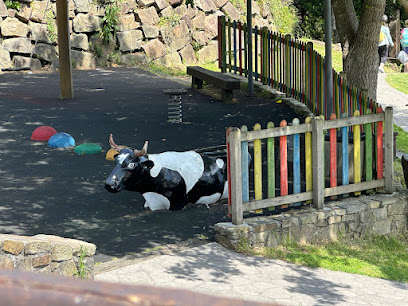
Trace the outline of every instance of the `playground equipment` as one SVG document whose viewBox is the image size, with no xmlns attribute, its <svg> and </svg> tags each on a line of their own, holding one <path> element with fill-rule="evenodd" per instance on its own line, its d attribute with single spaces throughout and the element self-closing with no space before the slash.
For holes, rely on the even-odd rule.
<svg viewBox="0 0 408 306">
<path fill-rule="evenodd" d="M 181 123 L 182 121 L 182 105 L 181 96 L 187 93 L 187 90 L 186 90 L 182 88 L 180 89 L 164 89 L 163 92 L 164 94 L 168 95 L 168 122 L 171 123 Z"/>
<path fill-rule="evenodd" d="M 33 131 L 31 136 L 31 140 L 38 141 L 48 141 L 53 135 L 57 134 L 57 131 L 53 128 L 50 126 L 40 126 Z"/>
<path fill-rule="evenodd" d="M 49 139 L 48 144 L 49 147 L 58 148 L 62 148 L 71 147 L 75 146 L 75 141 L 72 136 L 67 133 L 62 132 L 54 135 Z"/>
</svg>

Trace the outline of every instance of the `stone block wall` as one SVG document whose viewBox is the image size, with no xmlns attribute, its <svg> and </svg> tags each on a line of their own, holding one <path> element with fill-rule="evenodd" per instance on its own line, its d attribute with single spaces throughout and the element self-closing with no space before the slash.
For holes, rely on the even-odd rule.
<svg viewBox="0 0 408 306">
<path fill-rule="evenodd" d="M 102 28 L 105 9 L 103 2 L 88 0 L 69 0 L 70 37 L 73 63 L 76 68 L 94 68 L 102 62 L 99 58 L 108 56 L 115 51 L 116 61 L 128 65 L 150 62 L 154 62 L 160 65 L 183 68 L 187 65 L 216 61 L 218 57 L 217 44 L 217 16 L 226 15 L 238 21 L 244 13 L 235 8 L 228 0 L 194 0 L 194 7 L 185 4 L 185 0 L 125 0 L 117 1 L 120 13 L 117 37 L 109 47 L 101 46 L 96 49 L 95 44 Z M 30 67 L 33 71 L 45 67 L 58 67 L 58 47 L 56 19 L 56 0 L 11 0 L 21 6 L 17 9 L 7 8 L 4 0 L 0 0 L 0 68 L 13 68 Z M 254 25 L 261 27 L 271 25 L 272 16 L 269 9 L 263 5 L 261 10 L 257 2 L 253 1 Z"/>
<path fill-rule="evenodd" d="M 275 247 L 285 242 L 288 239 L 302 243 L 327 242 L 342 237 L 346 239 L 354 239 L 369 235 L 403 234 L 407 232 L 408 214 L 408 192 L 399 192 L 392 195 L 385 195 L 379 194 L 367 196 L 352 197 L 331 202 L 325 205 L 324 209 L 318 210 L 311 208 L 293 209 L 285 213 L 273 216 L 264 216 L 248 218 L 244 218 L 244 224 L 236 226 L 231 223 L 219 223 L 215 225 L 217 242 L 233 249 L 244 238 L 250 245 L 255 246 Z"/>
<path fill-rule="evenodd" d="M 65 276 L 75 276 L 79 270 L 81 253 L 86 252 L 86 256 L 82 259 L 86 269 L 86 278 L 93 279 L 94 275 L 94 262 L 93 257 L 97 247 L 93 244 L 77 240 L 48 235 L 37 235 L 32 237 L 11 235 L 0 234 L 0 269 L 17 269 L 23 271 L 28 271 L 55 274 Z"/>
</svg>

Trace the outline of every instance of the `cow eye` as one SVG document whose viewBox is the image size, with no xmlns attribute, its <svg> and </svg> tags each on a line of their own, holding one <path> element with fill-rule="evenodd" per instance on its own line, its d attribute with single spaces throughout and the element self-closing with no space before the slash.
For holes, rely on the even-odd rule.
<svg viewBox="0 0 408 306">
<path fill-rule="evenodd" d="M 132 169 L 136 168 L 135 167 L 135 163 L 129 163 L 127 167 L 127 168 Z"/>
</svg>

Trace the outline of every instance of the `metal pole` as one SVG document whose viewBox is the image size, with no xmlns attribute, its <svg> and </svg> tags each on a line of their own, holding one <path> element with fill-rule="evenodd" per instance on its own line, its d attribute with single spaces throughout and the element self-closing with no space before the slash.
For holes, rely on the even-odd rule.
<svg viewBox="0 0 408 306">
<path fill-rule="evenodd" d="M 325 117 L 328 118 L 333 111 L 333 86 L 332 63 L 332 29 L 331 6 L 331 0 L 324 0 L 324 11 L 325 43 L 325 94 L 327 109 L 327 113 Z"/>
<path fill-rule="evenodd" d="M 247 18 L 248 48 L 248 95 L 252 97 L 253 95 L 253 86 L 254 88 L 253 81 L 253 75 L 252 60 L 253 56 L 252 39 L 252 0 L 247 0 Z"/>
</svg>

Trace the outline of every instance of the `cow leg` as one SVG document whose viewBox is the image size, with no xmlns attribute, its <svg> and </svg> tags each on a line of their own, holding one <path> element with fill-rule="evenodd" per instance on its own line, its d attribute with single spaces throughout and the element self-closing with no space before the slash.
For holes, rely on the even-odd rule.
<svg viewBox="0 0 408 306">
<path fill-rule="evenodd" d="M 147 192 L 142 194 L 143 198 L 144 196 L 145 202 L 144 207 L 149 209 L 153 211 L 158 210 L 169 210 L 170 206 L 170 201 L 164 196 L 158 193 L 152 192 Z"/>
</svg>

